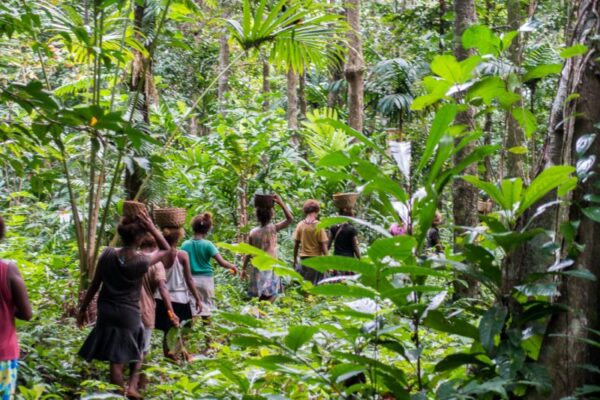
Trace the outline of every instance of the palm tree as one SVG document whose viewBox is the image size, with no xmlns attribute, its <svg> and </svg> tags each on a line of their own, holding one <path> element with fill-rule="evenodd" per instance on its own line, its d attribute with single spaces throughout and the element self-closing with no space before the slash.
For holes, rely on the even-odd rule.
<svg viewBox="0 0 600 400">
<path fill-rule="evenodd" d="M 328 14 L 323 8 L 310 2 L 296 1 L 290 5 L 288 0 L 279 0 L 273 7 L 269 8 L 266 0 L 261 0 L 253 10 L 250 0 L 244 0 L 242 21 L 227 20 L 232 38 L 241 46 L 244 51 L 264 51 L 267 55 L 270 64 L 285 71 L 288 77 L 288 126 L 294 130 L 297 126 L 297 102 L 296 89 L 298 75 L 302 74 L 310 64 L 320 68 L 330 65 L 338 59 L 343 47 L 338 41 L 331 41 L 333 37 L 339 36 L 342 26 L 340 18 L 337 14 Z"/>
<path fill-rule="evenodd" d="M 401 130 L 404 121 L 410 117 L 410 107 L 414 98 L 413 85 L 417 78 L 417 72 L 413 65 L 401 58 L 384 60 L 375 65 L 370 74 L 367 82 L 365 86 L 367 94 L 367 106 L 369 106 L 381 115 L 397 123 L 398 130 Z"/>
</svg>

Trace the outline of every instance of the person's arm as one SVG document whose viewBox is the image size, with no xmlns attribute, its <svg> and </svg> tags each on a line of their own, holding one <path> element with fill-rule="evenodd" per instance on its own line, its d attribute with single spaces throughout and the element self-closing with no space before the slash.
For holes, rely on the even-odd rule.
<svg viewBox="0 0 600 400">
<path fill-rule="evenodd" d="M 300 242 L 299 240 L 295 240 L 294 242 L 293 259 L 293 263 L 295 267 L 298 263 L 298 255 L 300 246 Z"/>
<path fill-rule="evenodd" d="M 329 249 L 328 244 L 330 240 L 329 236 L 327 235 L 327 231 L 324 229 L 322 229 L 316 233 L 319 235 L 319 242 L 321 250 L 321 254 L 326 256 L 329 252 Z"/>
<path fill-rule="evenodd" d="M 186 282 L 188 289 L 191 293 L 195 300 L 196 306 L 197 311 L 200 312 L 202 310 L 202 306 L 201 301 L 193 280 L 189 259 L 189 255 L 184 251 L 180 251 L 177 256 L 183 268 L 184 278 Z"/>
<path fill-rule="evenodd" d="M 168 311 L 168 314 L 175 327 L 179 327 L 179 319 L 175 313 L 172 304 L 170 296 L 168 289 L 166 285 L 166 280 L 160 279 L 159 281 L 158 290 L 163 301 Z"/>
<path fill-rule="evenodd" d="M 233 264 L 225 260 L 220 253 L 216 253 L 214 257 L 217 262 L 221 267 L 225 268 L 234 272 L 234 274 L 237 274 L 237 267 Z"/>
<path fill-rule="evenodd" d="M 15 306 L 15 314 L 16 318 L 27 321 L 31 320 L 32 316 L 32 310 L 27 291 L 25 283 L 16 264 L 11 261 L 8 265 L 8 275 L 12 296 Z"/>
<path fill-rule="evenodd" d="M 162 260 L 168 255 L 171 250 L 170 246 L 162 234 L 156 227 L 147 213 L 144 213 L 139 216 L 148 232 L 151 233 L 155 240 L 159 249 L 150 255 L 149 256 L 149 264 L 153 265 Z"/>
<path fill-rule="evenodd" d="M 352 244 L 354 253 L 356 258 L 360 259 L 361 257 L 360 249 L 359 246 L 358 237 L 356 236 L 354 236 L 352 240 Z"/>
<path fill-rule="evenodd" d="M 286 219 L 284 221 L 280 222 L 275 225 L 276 229 L 276 231 L 279 231 L 284 229 L 288 227 L 293 221 L 293 216 L 291 212 L 285 203 L 284 203 L 279 195 L 275 195 L 274 201 L 281 207 L 284 213 Z"/>
<path fill-rule="evenodd" d="M 325 256 L 328 255 L 329 251 L 328 246 L 328 242 L 326 241 L 322 241 L 324 242 L 320 242 L 321 252 L 321 254 Z"/>
<path fill-rule="evenodd" d="M 101 272 L 103 264 L 104 254 L 103 254 L 98 261 L 94 277 L 81 303 L 79 311 L 77 317 L 77 325 L 81 328 L 84 324 L 86 316 L 86 311 L 90 303 L 100 288 L 102 281 L 102 277 Z"/>
<path fill-rule="evenodd" d="M 250 255 L 245 255 L 243 260 L 243 264 L 241 274 L 240 276 L 243 280 L 247 279 L 247 271 L 248 265 L 250 261 L 251 257 Z"/>
</svg>

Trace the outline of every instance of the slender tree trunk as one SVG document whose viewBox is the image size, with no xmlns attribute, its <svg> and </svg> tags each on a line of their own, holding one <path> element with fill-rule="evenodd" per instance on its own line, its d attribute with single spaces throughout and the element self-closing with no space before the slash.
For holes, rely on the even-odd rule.
<svg viewBox="0 0 600 400">
<path fill-rule="evenodd" d="M 506 146 L 505 151 L 507 151 L 506 160 L 506 173 L 508 178 L 521 178 L 525 180 L 524 159 L 523 155 L 508 151 L 511 148 L 523 146 L 525 142 L 524 132 L 520 125 L 513 117 L 509 110 L 506 117 Z M 511 30 L 518 30 L 521 24 L 522 15 L 521 4 L 521 0 L 507 0 L 507 23 Z M 519 69 L 522 64 L 522 38 L 520 33 L 515 38 L 509 50 L 509 57 L 515 69 Z M 520 100 L 513 106 L 516 108 L 524 108 L 524 102 Z M 521 95 L 522 91 L 520 85 L 514 88 L 514 92 Z"/>
<path fill-rule="evenodd" d="M 600 330 L 600 282 L 584 280 L 564 275 L 561 279 L 560 296 L 557 301 L 568 306 L 568 311 L 557 313 L 551 319 L 541 351 L 540 359 L 549 371 L 553 385 L 551 400 L 571 395 L 575 389 L 584 385 L 600 385 L 600 375 L 580 367 L 584 365 L 598 365 L 600 354 L 599 348 L 588 344 L 585 340 L 600 341 L 600 337 L 589 330 Z M 571 44 L 584 43 L 590 48 L 587 54 L 567 60 L 562 74 L 555 106 L 562 97 L 577 93 L 579 97 L 562 104 L 561 111 L 553 115 L 551 128 L 556 137 L 552 145 L 556 147 L 547 153 L 551 161 L 556 155 L 560 154 L 559 162 L 574 165 L 577 161 L 575 143 L 581 137 L 597 130 L 595 126 L 600 120 L 600 68 L 596 60 L 600 51 L 596 38 L 600 33 L 600 0 L 581 0 L 574 10 Z M 581 214 L 581 207 L 587 206 L 583 196 L 587 194 L 599 195 L 600 191 L 595 185 L 598 178 L 593 177 L 579 185 L 572 195 L 571 206 L 558 213 L 558 221 L 581 221 L 576 231 L 576 241 L 584 247 L 575 259 L 576 263 L 571 269 L 589 269 L 596 277 L 600 277 L 600 245 L 600 225 Z M 600 140 L 596 139 L 588 153 L 600 158 Z M 597 174 L 599 169 L 597 164 L 593 167 Z"/>
<path fill-rule="evenodd" d="M 305 69 L 299 77 L 298 99 L 299 107 L 299 118 L 302 120 L 306 118 L 307 110 L 307 106 L 308 108 L 305 90 L 306 86 L 306 71 Z"/>
<path fill-rule="evenodd" d="M 465 181 L 461 179 L 456 179 L 453 184 L 453 208 L 454 222 L 456 226 L 476 226 L 478 223 L 477 204 L 478 198 L 478 192 L 476 188 Z M 455 23 L 454 34 L 455 38 L 454 53 L 458 60 L 464 60 L 473 54 L 472 50 L 463 49 L 461 41 L 462 33 L 470 26 L 476 23 L 476 13 L 474 0 L 455 0 L 454 6 L 455 16 Z M 474 110 L 470 107 L 457 115 L 457 123 L 465 126 L 468 131 L 473 131 L 475 128 Z M 473 296 L 477 293 L 477 285 L 475 281 L 467 277 L 460 277 L 467 282 L 469 288 L 465 288 L 461 285 L 457 284 L 455 289 L 458 296 L 462 297 Z M 457 165 L 460 162 L 475 149 L 476 143 L 470 143 L 455 155 L 454 161 Z M 473 164 L 465 169 L 464 173 L 468 175 L 477 175 L 477 165 Z M 459 250 L 457 247 L 457 237 L 463 233 L 455 229 L 455 249 Z M 461 139 L 456 139 L 457 143 Z"/>
<path fill-rule="evenodd" d="M 298 76 L 296 72 L 295 73 L 291 67 L 287 73 L 287 113 L 288 129 L 294 130 L 298 130 L 298 95 L 297 91 L 298 83 Z"/>
<path fill-rule="evenodd" d="M 154 85 L 152 60 L 148 60 L 142 52 L 134 50 L 134 58 L 131 69 L 130 88 L 130 92 L 136 92 L 140 86 L 140 97 L 137 104 L 132 105 L 141 115 L 143 123 L 149 125 L 150 106 L 153 101 L 157 101 L 157 93 Z M 125 167 L 125 191 L 128 199 L 134 199 L 138 193 L 143 183 L 145 175 L 145 171 L 137 165 L 133 165 L 132 169 Z M 146 9 L 145 1 L 142 5 L 136 4 L 134 12 L 134 28 L 138 40 L 144 41 L 144 34 L 143 19 Z M 143 194 L 138 196 L 138 200 L 143 202 L 145 198 Z M 147 42 L 144 46 L 148 49 L 153 46 Z"/>
<path fill-rule="evenodd" d="M 229 35 L 225 32 L 223 32 L 219 44 L 219 60 L 218 69 L 220 76 L 218 83 L 218 94 L 219 112 L 224 115 L 225 111 L 225 95 L 229 90 L 229 86 L 228 82 L 230 73 L 228 69 L 230 56 L 229 41 Z"/>
<path fill-rule="evenodd" d="M 485 122 L 483 131 L 484 137 L 484 145 L 492 145 L 493 127 L 493 117 L 492 113 L 487 113 L 485 116 Z M 493 168 L 492 161 L 492 156 L 488 156 L 484 158 L 485 170 L 485 180 L 488 182 L 494 182 L 496 178 Z"/>
<path fill-rule="evenodd" d="M 270 86 L 270 67 L 267 59 L 263 59 L 262 66 L 262 87 L 263 101 L 262 103 L 263 111 L 268 111 L 270 104 L 269 97 L 271 89 Z"/>
<path fill-rule="evenodd" d="M 348 120 L 349 126 L 362 133 L 364 125 L 364 74 L 365 66 L 363 57 L 361 33 L 360 0 L 346 0 L 345 5 L 349 29 L 347 38 L 349 47 L 348 60 L 344 71 L 346 79 L 348 83 L 348 109 L 349 115 Z"/>
<path fill-rule="evenodd" d="M 439 32 L 438 30 L 439 36 L 439 49 L 442 54 L 445 51 L 444 38 L 446 31 L 446 21 L 443 19 L 447 11 L 447 0 L 439 0 Z"/>
</svg>

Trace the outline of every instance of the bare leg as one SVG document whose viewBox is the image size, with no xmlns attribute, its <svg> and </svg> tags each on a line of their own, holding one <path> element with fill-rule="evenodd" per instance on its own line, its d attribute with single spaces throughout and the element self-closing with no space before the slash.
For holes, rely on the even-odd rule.
<svg viewBox="0 0 600 400">
<path fill-rule="evenodd" d="M 141 368 L 142 362 L 134 362 L 130 363 L 130 371 L 129 386 L 127 392 L 127 396 L 135 398 L 142 398 L 138 391 L 139 376 Z"/>
<path fill-rule="evenodd" d="M 123 376 L 123 372 L 124 364 L 110 363 L 110 383 L 114 385 L 116 385 L 124 389 L 125 385 L 124 379 Z"/>
</svg>

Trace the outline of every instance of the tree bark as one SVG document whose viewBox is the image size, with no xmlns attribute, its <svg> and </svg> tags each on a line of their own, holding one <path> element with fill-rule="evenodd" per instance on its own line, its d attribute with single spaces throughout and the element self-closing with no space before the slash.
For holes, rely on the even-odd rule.
<svg viewBox="0 0 600 400">
<path fill-rule="evenodd" d="M 348 120 L 349 126 L 362 133 L 364 125 L 364 72 L 365 68 L 363 55 L 361 33 L 360 0 L 345 0 L 345 6 L 349 28 L 347 37 L 349 49 L 348 58 L 344 73 L 348 84 L 348 109 L 349 115 Z"/>
<path fill-rule="evenodd" d="M 228 82 L 230 73 L 228 69 L 230 56 L 229 41 L 229 35 L 223 31 L 219 44 L 218 72 L 220 75 L 218 83 L 218 95 L 219 111 L 223 116 L 225 113 L 225 95 L 229 90 L 229 86 Z"/>
<path fill-rule="evenodd" d="M 523 129 L 513 117 L 511 111 L 508 111 L 506 117 L 506 149 L 507 153 L 506 158 L 506 173 L 508 178 L 521 178 L 525 181 L 525 175 L 523 155 L 507 151 L 511 148 L 523 146 L 525 142 L 525 137 Z M 518 30 L 521 24 L 522 15 L 521 4 L 521 0 L 507 0 L 507 23 L 512 31 Z M 509 51 L 509 58 L 516 70 L 520 69 L 522 62 L 522 58 L 523 50 L 521 34 L 515 37 Z M 524 108 L 524 102 L 520 100 L 514 104 L 514 108 Z M 516 94 L 521 95 L 522 91 L 520 85 L 513 89 Z"/>
<path fill-rule="evenodd" d="M 584 55 L 567 60 L 562 73 L 557 97 L 554 104 L 551 124 L 554 140 L 545 155 L 548 161 L 575 165 L 577 159 L 575 144 L 579 138 L 597 130 L 595 126 L 600 120 L 600 68 L 596 61 L 600 48 L 594 39 L 600 32 L 600 0 L 581 0 L 573 11 L 574 15 L 571 44 L 584 43 L 590 50 Z M 568 311 L 554 314 L 548 327 L 539 358 L 549 371 L 553 385 L 551 399 L 558 399 L 572 394 L 575 389 L 585 384 L 600 385 L 600 375 L 577 366 L 588 364 L 597 366 L 600 359 L 600 349 L 583 341 L 590 340 L 600 341 L 600 337 L 589 330 L 600 330 L 600 313 L 598 309 L 600 302 L 600 283 L 563 275 L 561 281 L 559 302 L 568 306 Z M 582 196 L 586 194 L 600 195 L 600 191 L 595 185 L 597 175 L 579 184 L 572 194 L 571 205 L 558 213 L 558 223 L 565 221 L 581 221 L 576 232 L 576 241 L 583 246 L 583 251 L 577 255 L 573 269 L 589 269 L 596 277 L 600 277 L 600 246 L 596 245 L 600 240 L 600 225 L 584 216 L 580 210 L 586 203 Z M 588 152 L 598 158 L 600 154 L 600 140 L 596 139 Z M 565 104 L 563 99 L 577 92 L 579 96 Z M 597 174 L 599 170 L 597 163 L 594 167 Z"/>
<path fill-rule="evenodd" d="M 263 59 L 262 66 L 262 87 L 263 101 L 262 103 L 263 111 L 268 111 L 270 104 L 269 96 L 270 92 L 270 82 L 269 78 L 270 74 L 270 67 L 267 59 Z"/>
<path fill-rule="evenodd" d="M 476 188 L 461 179 L 456 179 L 453 184 L 453 210 L 454 222 L 456 226 L 476 226 L 478 222 L 477 206 L 478 192 Z M 454 55 L 459 60 L 464 60 L 473 54 L 472 50 L 462 48 L 461 38 L 464 31 L 470 26 L 476 23 L 476 12 L 474 0 L 455 0 L 454 5 L 455 17 L 454 38 L 455 36 Z M 466 111 L 459 113 L 456 119 L 457 124 L 464 126 L 466 131 L 474 131 L 475 125 L 474 110 L 469 106 Z M 473 279 L 466 277 L 460 277 L 468 283 L 467 289 L 463 285 L 457 284 L 455 288 L 458 297 L 473 297 L 477 292 L 478 288 L 476 283 Z M 458 152 L 453 159 L 457 165 L 476 148 L 476 143 L 471 142 Z M 468 175 L 477 175 L 477 164 L 472 164 L 465 169 L 464 173 Z M 457 239 L 463 233 L 455 230 L 454 235 L 455 249 L 460 251 Z M 461 140 L 457 138 L 457 143 Z"/>
<path fill-rule="evenodd" d="M 299 77 L 298 99 L 299 107 L 299 118 L 302 120 L 306 118 L 307 110 L 308 107 L 307 102 L 305 89 L 306 87 L 306 72 L 305 69 Z"/>
<path fill-rule="evenodd" d="M 132 107 L 141 114 L 143 123 L 149 125 L 150 105 L 158 100 L 157 92 L 154 83 L 152 63 L 152 59 L 147 59 L 143 53 L 138 51 L 134 50 L 134 58 L 131 69 L 131 76 L 129 85 L 131 93 L 135 93 L 139 89 L 140 97 Z M 145 176 L 145 170 L 134 164 L 132 169 L 125 167 L 125 191 L 128 199 L 134 199 L 140 190 Z M 146 2 L 141 5 L 136 3 L 134 14 L 134 28 L 135 34 L 138 40 L 145 42 L 144 35 L 143 19 L 146 9 Z M 145 196 L 140 195 L 137 200 L 143 202 Z M 153 46 L 146 42 L 145 46 L 147 50 Z"/>
<path fill-rule="evenodd" d="M 298 130 L 298 95 L 297 91 L 298 83 L 298 76 L 296 72 L 295 73 L 291 67 L 287 73 L 287 113 L 288 129 L 294 130 Z"/>
</svg>

